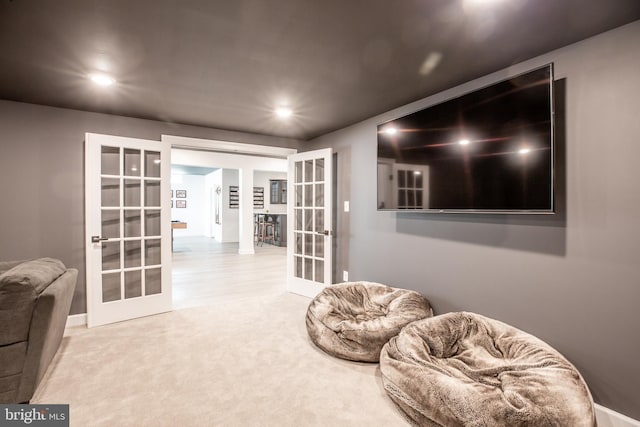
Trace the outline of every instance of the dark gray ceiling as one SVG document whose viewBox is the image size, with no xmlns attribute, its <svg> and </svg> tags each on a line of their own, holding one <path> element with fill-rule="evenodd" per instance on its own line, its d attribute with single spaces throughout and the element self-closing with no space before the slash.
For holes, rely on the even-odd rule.
<svg viewBox="0 0 640 427">
<path fill-rule="evenodd" d="M 640 0 L 207 0 L 0 0 L 0 98 L 13 100 L 270 135 L 309 139 L 472 79 L 640 18 Z M 111 72 L 119 83 L 108 90 L 91 86 L 85 75 L 99 69 Z M 296 114 L 287 124 L 274 118 L 273 107 L 287 101 Z"/>
</svg>

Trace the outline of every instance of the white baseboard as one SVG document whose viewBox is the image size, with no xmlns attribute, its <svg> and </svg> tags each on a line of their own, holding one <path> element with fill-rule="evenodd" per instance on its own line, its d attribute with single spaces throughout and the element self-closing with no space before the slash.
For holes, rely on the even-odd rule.
<svg viewBox="0 0 640 427">
<path fill-rule="evenodd" d="M 85 313 L 82 314 L 70 315 L 67 320 L 66 324 L 66 328 L 78 326 L 86 326 L 86 322 L 87 322 Z"/>
<path fill-rule="evenodd" d="M 616 412 L 610 409 L 597 404 L 595 404 L 595 410 L 598 427 L 640 427 L 640 421 L 638 421 L 622 414 Z"/>
</svg>

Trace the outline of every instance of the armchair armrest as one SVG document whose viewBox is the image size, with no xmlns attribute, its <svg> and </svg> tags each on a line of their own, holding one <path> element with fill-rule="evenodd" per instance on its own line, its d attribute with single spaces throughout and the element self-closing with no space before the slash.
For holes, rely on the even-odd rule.
<svg viewBox="0 0 640 427">
<path fill-rule="evenodd" d="M 77 269 L 69 269 L 41 293 L 35 305 L 29 333 L 28 345 L 22 380 L 18 391 L 17 402 L 29 401 L 61 344 L 75 288 L 78 273 Z"/>
</svg>

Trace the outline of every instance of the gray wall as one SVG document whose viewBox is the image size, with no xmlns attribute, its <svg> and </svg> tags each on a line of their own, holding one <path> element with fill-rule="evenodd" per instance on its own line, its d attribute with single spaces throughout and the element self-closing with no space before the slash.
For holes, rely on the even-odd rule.
<svg viewBox="0 0 640 427">
<path fill-rule="evenodd" d="M 338 272 L 349 270 L 351 280 L 372 280 L 420 291 L 430 299 L 438 313 L 466 310 L 497 318 L 539 336 L 566 355 L 585 377 L 598 403 L 640 420 L 640 365 L 640 308 L 640 165 L 640 21 L 637 22 L 449 90 L 312 141 L 310 148 L 334 147 L 338 160 L 338 204 L 350 199 L 350 214 L 338 212 Z M 376 125 L 550 61 L 554 61 L 559 114 L 565 118 L 558 125 L 558 214 L 553 216 L 400 214 L 376 211 Z"/>
<path fill-rule="evenodd" d="M 34 105 L 0 100 L 0 260 L 13 260 L 48 256 L 58 258 L 66 265 L 81 270 L 71 310 L 72 314 L 86 312 L 85 291 L 84 181 L 84 133 L 89 132 L 157 140 L 164 134 L 294 148 L 298 148 L 299 141 L 295 140 L 145 120 Z"/>
</svg>

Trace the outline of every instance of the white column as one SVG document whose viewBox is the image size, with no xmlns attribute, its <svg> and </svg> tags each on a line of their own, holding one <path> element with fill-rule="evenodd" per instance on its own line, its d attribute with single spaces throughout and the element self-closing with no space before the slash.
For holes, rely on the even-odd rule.
<svg viewBox="0 0 640 427">
<path fill-rule="evenodd" d="M 254 254 L 253 219 L 253 180 L 254 172 L 253 168 L 246 167 L 239 170 L 239 186 L 240 193 L 239 216 L 239 254 Z"/>
</svg>

